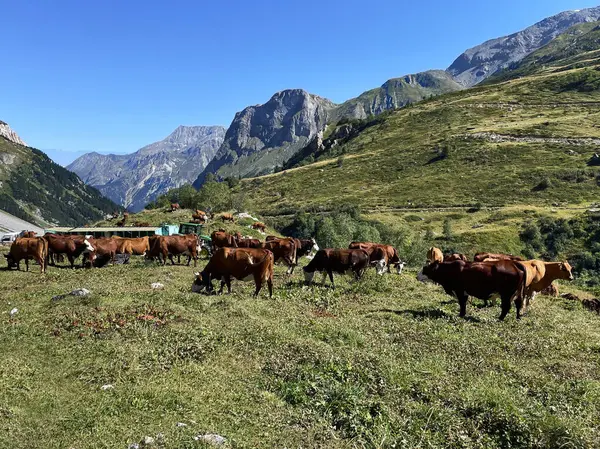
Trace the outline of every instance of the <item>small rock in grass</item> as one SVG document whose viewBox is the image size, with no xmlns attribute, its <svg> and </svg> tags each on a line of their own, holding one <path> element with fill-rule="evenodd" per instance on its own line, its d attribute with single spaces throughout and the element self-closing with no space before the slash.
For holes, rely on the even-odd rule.
<svg viewBox="0 0 600 449">
<path fill-rule="evenodd" d="M 106 391 L 104 390 L 114 389 L 114 386 L 111 384 L 106 384 L 101 386 L 101 390 L 102 390 Z"/>
<path fill-rule="evenodd" d="M 217 434 L 207 434 L 203 435 L 198 435 L 194 437 L 194 440 L 199 441 L 203 441 L 207 443 L 220 446 L 226 443 L 226 439 L 223 437 Z"/>
<path fill-rule="evenodd" d="M 9 313 L 10 316 L 12 317 L 18 313 L 18 309 L 17 308 L 13 308 Z"/>
<path fill-rule="evenodd" d="M 91 294 L 91 293 L 88 289 L 82 288 L 78 288 L 80 289 L 73 290 L 70 294 L 70 295 L 75 296 L 87 296 Z"/>
<path fill-rule="evenodd" d="M 188 425 L 182 422 L 177 422 L 176 425 L 178 427 L 185 427 Z"/>
<path fill-rule="evenodd" d="M 149 436 L 145 436 L 140 442 L 139 446 L 142 448 L 149 447 L 153 446 L 155 444 L 155 440 L 154 438 Z"/>
<path fill-rule="evenodd" d="M 140 447 L 138 443 L 131 443 L 128 447 L 128 449 L 139 449 L 139 447 Z"/>
<path fill-rule="evenodd" d="M 157 282 L 151 284 L 152 289 L 163 289 L 164 287 L 165 286 L 161 283 Z"/>
</svg>

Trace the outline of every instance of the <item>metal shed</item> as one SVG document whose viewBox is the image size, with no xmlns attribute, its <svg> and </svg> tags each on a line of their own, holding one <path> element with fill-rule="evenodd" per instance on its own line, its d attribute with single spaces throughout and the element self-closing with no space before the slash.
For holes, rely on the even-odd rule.
<svg viewBox="0 0 600 449">
<path fill-rule="evenodd" d="M 96 238 L 116 236 L 128 238 L 134 238 L 161 234 L 161 228 L 153 227 L 81 227 L 77 228 L 54 228 L 48 229 L 45 231 L 58 234 L 83 235 L 90 235 Z"/>
</svg>

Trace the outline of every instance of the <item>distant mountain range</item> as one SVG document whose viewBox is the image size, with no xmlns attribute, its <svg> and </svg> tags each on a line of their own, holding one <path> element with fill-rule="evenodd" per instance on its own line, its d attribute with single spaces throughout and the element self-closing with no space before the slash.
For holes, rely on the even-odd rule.
<svg viewBox="0 0 600 449">
<path fill-rule="evenodd" d="M 138 211 L 159 195 L 171 189 L 194 181 L 198 175 L 213 158 L 223 141 L 226 129 L 220 126 L 180 126 L 165 139 L 146 146 L 132 154 L 120 155 L 89 153 L 80 157 L 66 167 L 80 176 L 85 182 L 98 188 L 102 194 L 132 211 Z"/>
<path fill-rule="evenodd" d="M 368 91 L 339 105 L 328 100 L 300 89 L 291 89 L 277 92 L 265 104 L 248 107 L 236 114 L 229 128 L 196 126 L 179 128 L 167 138 L 129 155 L 104 155 L 89 153 L 79 158 L 67 167 L 79 175 L 85 182 L 98 188 L 102 193 L 116 202 L 135 211 L 169 189 L 193 181 L 196 187 L 200 187 L 210 172 L 219 178 L 256 176 L 273 172 L 302 151 L 303 156 L 315 139 L 321 139 L 328 125 L 344 120 L 361 119 L 428 98 L 474 86 L 516 64 L 575 25 L 600 20 L 600 7 L 564 12 L 543 20 L 517 33 L 488 41 L 464 52 L 445 70 L 431 70 L 388 80 L 382 86 Z"/>
</svg>

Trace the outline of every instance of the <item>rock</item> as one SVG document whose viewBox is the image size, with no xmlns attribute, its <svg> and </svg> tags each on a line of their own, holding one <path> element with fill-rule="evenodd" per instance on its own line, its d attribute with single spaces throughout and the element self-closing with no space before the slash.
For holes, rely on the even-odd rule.
<svg viewBox="0 0 600 449">
<path fill-rule="evenodd" d="M 156 290 L 157 289 L 164 289 L 164 285 L 162 283 L 156 282 L 151 284 L 151 288 Z"/>
<path fill-rule="evenodd" d="M 154 438 L 149 436 L 144 436 L 146 437 L 143 437 L 139 444 L 141 448 L 150 447 L 154 445 L 155 444 L 155 440 Z"/>
<path fill-rule="evenodd" d="M 70 295 L 82 297 L 89 296 L 91 293 L 88 289 L 84 288 L 80 288 L 70 292 Z"/>
<path fill-rule="evenodd" d="M 114 389 L 114 386 L 111 384 L 106 384 L 101 386 L 101 390 L 105 391 L 107 390 Z"/>
<path fill-rule="evenodd" d="M 194 440 L 199 441 L 203 441 L 207 443 L 215 445 L 220 446 L 226 443 L 227 439 L 217 434 L 206 434 L 204 435 L 198 435 L 194 437 Z"/>
<path fill-rule="evenodd" d="M 140 447 L 138 443 L 131 443 L 128 447 L 128 449 L 139 449 L 139 447 Z"/>
<path fill-rule="evenodd" d="M 176 427 L 185 427 L 188 425 L 182 422 L 177 422 L 176 425 Z"/>
<path fill-rule="evenodd" d="M 17 308 L 13 308 L 9 313 L 10 316 L 12 317 L 18 313 L 18 309 Z"/>
<path fill-rule="evenodd" d="M 5 138 L 10 141 L 24 146 L 28 146 L 27 145 L 17 134 L 17 133 L 12 130 L 8 124 L 0 120 L 0 136 Z"/>
</svg>

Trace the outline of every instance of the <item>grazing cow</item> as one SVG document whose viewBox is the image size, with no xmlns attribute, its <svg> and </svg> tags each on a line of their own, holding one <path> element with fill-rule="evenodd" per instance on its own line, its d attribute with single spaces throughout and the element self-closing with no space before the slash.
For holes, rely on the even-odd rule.
<svg viewBox="0 0 600 449">
<path fill-rule="evenodd" d="M 405 264 L 400 260 L 398 252 L 392 245 L 388 245 L 369 242 L 351 242 L 348 249 L 364 249 L 370 256 L 370 262 L 377 267 L 377 273 L 382 275 L 384 272 L 387 265 L 387 272 L 391 272 L 391 266 L 395 265 L 397 274 L 401 274 L 403 268 Z"/>
<path fill-rule="evenodd" d="M 344 274 L 352 272 L 357 280 L 360 279 L 369 265 L 369 256 L 367 252 L 361 249 L 321 249 L 316 254 L 314 258 L 303 268 L 306 282 L 310 285 L 314 278 L 315 272 L 320 271 L 323 275 L 322 283 L 324 284 L 328 274 L 332 285 L 335 290 L 333 273 Z"/>
<path fill-rule="evenodd" d="M 166 265 L 167 256 L 173 265 L 175 265 L 173 258 L 173 255 L 184 255 L 188 256 L 187 264 L 189 267 L 192 257 L 194 260 L 194 266 L 197 265 L 198 254 L 201 249 L 197 235 L 175 235 L 173 236 L 158 236 L 150 250 L 148 258 L 153 259 L 156 257 L 160 261 L 162 255 L 162 261 L 163 265 Z"/>
<path fill-rule="evenodd" d="M 425 266 L 420 274 L 436 283 L 440 284 L 448 295 L 453 295 L 458 298 L 461 318 L 465 316 L 467 300 L 469 295 L 486 301 L 496 295 L 501 295 L 501 314 L 499 319 L 503 320 L 510 310 L 513 300 L 517 310 L 517 319 L 521 318 L 525 296 L 526 278 L 526 268 L 519 262 L 507 260 L 473 263 L 458 260 L 450 262 L 435 262 Z"/>
<path fill-rule="evenodd" d="M 208 220 L 209 216 L 207 212 L 200 210 L 195 210 L 194 213 L 196 215 L 204 215 L 206 220 Z"/>
<path fill-rule="evenodd" d="M 439 248 L 433 247 L 432 247 L 428 250 L 427 255 L 427 259 L 430 264 L 433 264 L 434 262 L 438 262 L 440 263 L 444 261 L 444 257 L 442 252 Z"/>
<path fill-rule="evenodd" d="M 236 242 L 238 247 L 243 248 L 261 248 L 262 243 L 259 239 L 249 238 L 242 238 L 240 239 L 236 238 Z"/>
<path fill-rule="evenodd" d="M 45 273 L 47 265 L 48 243 L 43 237 L 22 237 L 16 239 L 12 244 L 8 254 L 5 254 L 5 256 L 9 270 L 15 267 L 20 271 L 20 261 L 25 259 L 26 271 L 29 271 L 29 259 L 34 259 L 40 266 L 40 272 Z"/>
<path fill-rule="evenodd" d="M 510 254 L 494 253 L 482 252 L 475 254 L 473 262 L 480 262 L 498 260 L 503 260 L 522 261 L 523 259 L 517 256 L 511 255 Z"/>
<path fill-rule="evenodd" d="M 527 273 L 526 286 L 526 294 L 527 306 L 536 293 L 540 292 L 549 287 L 556 279 L 568 280 L 570 281 L 574 279 L 572 272 L 572 268 L 568 262 L 545 262 L 537 260 L 521 261 L 520 263 L 525 267 Z"/>
<path fill-rule="evenodd" d="M 457 253 L 453 253 L 455 254 L 451 254 L 444 256 L 443 262 L 450 262 L 458 260 L 462 260 L 463 261 L 468 262 L 468 258 L 463 254 Z"/>
<path fill-rule="evenodd" d="M 234 223 L 235 221 L 234 217 L 232 214 L 228 213 L 223 213 L 220 217 L 223 223 L 227 221 Z"/>
<path fill-rule="evenodd" d="M 224 231 L 220 230 L 218 231 L 214 231 L 211 235 L 212 248 L 231 247 L 238 247 L 236 240 L 236 237 Z"/>
<path fill-rule="evenodd" d="M 293 274 L 297 259 L 296 254 L 296 245 L 293 239 L 281 239 L 279 240 L 274 240 L 262 243 L 261 248 L 269 250 L 273 253 L 275 262 L 282 261 L 288 267 L 287 274 Z"/>
<path fill-rule="evenodd" d="M 114 266 L 115 262 L 115 257 L 121 244 L 124 239 L 104 238 L 90 238 L 89 242 L 93 249 L 90 253 L 90 259 L 91 265 L 93 268 L 95 259 L 98 258 L 109 259 Z"/>
<path fill-rule="evenodd" d="M 50 263 L 51 264 L 55 265 L 55 257 L 65 254 L 70 262 L 71 268 L 74 268 L 74 262 L 80 255 L 89 253 L 94 250 L 89 241 L 91 237 L 87 236 L 63 235 L 49 234 L 45 234 L 43 238 L 48 242 L 48 252 Z"/>
<path fill-rule="evenodd" d="M 265 231 L 266 233 L 266 226 L 264 223 L 260 222 L 256 222 L 252 224 L 252 229 L 254 229 L 264 233 Z"/>
<path fill-rule="evenodd" d="M 262 249 L 246 248 L 220 248 L 214 254 L 204 269 L 201 273 L 196 273 L 196 278 L 192 286 L 192 292 L 200 292 L 205 289 L 210 292 L 213 292 L 212 279 L 221 279 L 219 294 L 222 293 L 224 285 L 227 285 L 228 293 L 231 293 L 231 277 L 244 281 L 254 280 L 256 288 L 254 296 L 258 296 L 264 282 L 268 284 L 269 297 L 272 297 L 274 257 L 271 251 Z"/>
<path fill-rule="evenodd" d="M 175 212 L 175 211 L 180 209 L 180 205 L 177 203 L 171 203 L 170 206 L 170 212 Z"/>
</svg>

